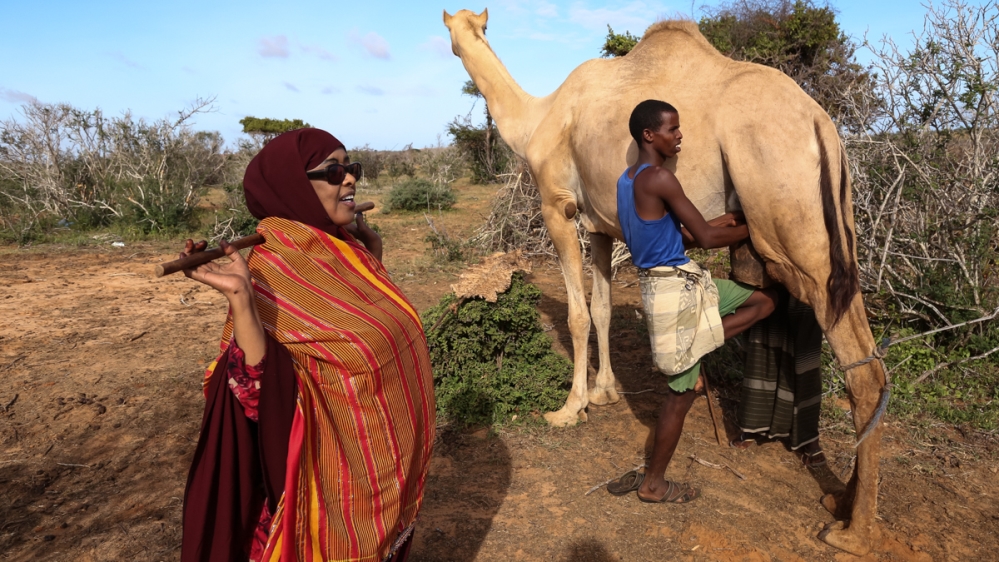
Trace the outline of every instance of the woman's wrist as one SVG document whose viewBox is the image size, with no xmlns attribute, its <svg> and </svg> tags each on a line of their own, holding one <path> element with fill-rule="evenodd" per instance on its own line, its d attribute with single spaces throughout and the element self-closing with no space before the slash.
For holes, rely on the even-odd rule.
<svg viewBox="0 0 999 562">
<path fill-rule="evenodd" d="M 224 293 L 230 305 L 234 309 L 255 309 L 255 298 L 252 283 L 247 281 L 241 286 Z"/>
</svg>

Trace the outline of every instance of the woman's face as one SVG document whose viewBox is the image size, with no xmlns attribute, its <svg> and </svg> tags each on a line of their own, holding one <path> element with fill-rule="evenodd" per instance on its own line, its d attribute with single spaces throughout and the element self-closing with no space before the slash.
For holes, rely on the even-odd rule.
<svg viewBox="0 0 999 562">
<path fill-rule="evenodd" d="M 332 185 L 323 179 L 310 179 L 314 189 L 329 217 L 337 226 L 345 226 L 354 221 L 355 215 L 354 211 L 355 205 L 354 199 L 356 178 L 348 173 L 340 185 Z M 344 148 L 339 148 L 328 156 L 320 165 L 309 171 L 322 170 L 332 164 L 350 164 L 349 156 Z"/>
</svg>

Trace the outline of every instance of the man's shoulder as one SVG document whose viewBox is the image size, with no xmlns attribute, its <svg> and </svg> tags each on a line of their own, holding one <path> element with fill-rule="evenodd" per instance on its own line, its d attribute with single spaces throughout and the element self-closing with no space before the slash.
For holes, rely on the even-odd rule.
<svg viewBox="0 0 999 562">
<path fill-rule="evenodd" d="M 675 175 L 670 169 L 659 166 L 650 165 L 647 169 L 643 170 L 642 174 L 636 178 L 636 188 L 641 183 L 643 187 L 666 186 L 679 185 Z"/>
</svg>

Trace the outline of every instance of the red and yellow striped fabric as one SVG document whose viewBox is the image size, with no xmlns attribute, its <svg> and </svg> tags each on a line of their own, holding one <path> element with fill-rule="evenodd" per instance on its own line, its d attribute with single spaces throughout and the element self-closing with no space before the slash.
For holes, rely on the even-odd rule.
<svg viewBox="0 0 999 562">
<path fill-rule="evenodd" d="M 289 351 L 295 364 L 299 395 L 290 438 L 285 492 L 273 517 L 262 561 L 382 561 L 389 555 L 396 540 L 409 533 L 421 505 L 435 429 L 435 407 L 431 369 L 425 337 L 416 310 L 389 278 L 382 264 L 355 242 L 341 240 L 301 223 L 272 217 L 264 219 L 257 228 L 267 241 L 254 249 L 247 261 L 255 283 L 258 310 L 266 331 Z M 227 321 L 222 341 L 227 342 L 232 328 Z"/>
</svg>

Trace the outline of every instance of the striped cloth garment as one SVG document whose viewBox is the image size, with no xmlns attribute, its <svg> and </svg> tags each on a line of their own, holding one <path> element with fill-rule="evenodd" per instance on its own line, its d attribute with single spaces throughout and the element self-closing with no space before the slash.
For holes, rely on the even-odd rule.
<svg viewBox="0 0 999 562">
<path fill-rule="evenodd" d="M 781 286 L 778 306 L 772 315 L 751 327 L 747 335 L 745 370 L 740 402 L 737 414 L 737 422 L 743 432 L 764 434 L 771 438 L 788 438 L 792 450 L 819 439 L 818 426 L 822 395 L 820 363 L 822 332 L 812 308 L 791 296 Z"/>
<path fill-rule="evenodd" d="M 256 291 L 258 311 L 267 333 L 286 348 L 293 359 L 298 389 L 297 407 L 292 424 L 284 492 L 271 519 L 264 544 L 253 547 L 263 561 L 383 561 L 408 539 L 421 504 L 435 430 L 435 407 L 431 366 L 421 323 L 416 310 L 389 278 L 383 266 L 355 242 L 341 240 L 302 223 L 272 217 L 262 220 L 257 230 L 267 241 L 253 250 L 248 260 Z M 231 318 L 223 331 L 223 355 L 232 332 Z M 212 365 L 206 375 L 206 385 L 214 369 Z"/>
<path fill-rule="evenodd" d="M 678 266 L 660 266 L 640 271 L 639 280 L 643 309 L 646 318 L 654 361 L 660 372 L 669 375 L 679 374 L 696 365 L 704 355 L 724 345 L 724 331 L 719 311 L 719 292 L 708 271 L 692 261 Z"/>
</svg>

